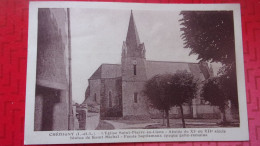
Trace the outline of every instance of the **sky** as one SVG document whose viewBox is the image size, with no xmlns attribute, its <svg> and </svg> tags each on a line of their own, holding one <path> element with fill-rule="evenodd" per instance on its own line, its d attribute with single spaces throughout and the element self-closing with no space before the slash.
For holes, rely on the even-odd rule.
<svg viewBox="0 0 260 146">
<path fill-rule="evenodd" d="M 70 13 L 71 25 L 71 37 L 72 59 L 72 90 L 73 102 L 82 103 L 85 98 L 85 91 L 88 85 L 88 80 L 90 77 L 100 65 L 104 63 L 115 64 L 121 64 L 121 52 L 123 43 L 126 39 L 126 37 L 131 10 L 101 9 L 71 9 Z M 198 62 L 196 54 L 189 56 L 190 49 L 184 49 L 183 40 L 181 39 L 180 22 L 178 21 L 181 17 L 178 11 L 161 11 L 133 10 L 134 19 L 135 21 L 141 43 L 144 42 L 146 50 L 146 60 L 164 61 L 187 62 Z M 213 64 L 215 73 L 220 66 L 220 64 Z"/>
</svg>

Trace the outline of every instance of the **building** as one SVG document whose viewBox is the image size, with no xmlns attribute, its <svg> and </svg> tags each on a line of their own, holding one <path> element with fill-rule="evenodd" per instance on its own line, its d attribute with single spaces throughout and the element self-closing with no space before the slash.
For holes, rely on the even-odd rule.
<svg viewBox="0 0 260 146">
<path fill-rule="evenodd" d="M 86 99 L 84 103 L 87 104 L 91 103 L 93 106 L 93 102 L 100 106 L 100 115 L 101 119 L 108 119 L 121 117 L 126 118 L 139 118 L 139 119 L 152 117 L 156 117 L 156 115 L 161 115 L 158 110 L 152 109 L 148 106 L 147 98 L 142 93 L 145 82 L 157 74 L 174 73 L 185 70 L 191 73 L 202 82 L 213 75 L 213 71 L 206 62 L 194 63 L 176 62 L 156 61 L 146 60 L 146 51 L 145 44 L 140 41 L 137 29 L 135 23 L 133 13 L 131 12 L 126 41 L 123 42 L 121 58 L 121 64 L 102 64 L 93 74 L 88 81 L 89 85 L 86 91 Z M 192 117 L 202 117 L 219 116 L 217 108 L 203 103 L 203 99 L 198 96 L 193 102 L 192 105 L 184 105 L 184 115 Z M 169 112 L 174 116 L 178 116 L 179 112 L 177 106 Z"/>
<path fill-rule="evenodd" d="M 40 8 L 38 11 L 38 30 L 37 53 L 36 85 L 35 100 L 34 127 L 34 130 L 36 131 L 73 130 L 72 107 L 71 98 L 69 94 L 69 76 L 68 53 L 70 40 L 69 33 L 69 26 L 68 9 L 58 9 Z"/>
</svg>

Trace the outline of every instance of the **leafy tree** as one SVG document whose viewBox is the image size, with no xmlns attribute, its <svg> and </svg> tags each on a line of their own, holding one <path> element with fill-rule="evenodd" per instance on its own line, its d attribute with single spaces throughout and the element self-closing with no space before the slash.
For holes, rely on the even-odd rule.
<svg viewBox="0 0 260 146">
<path fill-rule="evenodd" d="M 170 96 L 168 92 L 170 91 L 169 88 L 168 82 L 170 81 L 171 75 L 169 74 L 166 74 L 162 75 L 156 75 L 146 82 L 145 87 L 143 92 L 148 98 L 150 102 L 152 107 L 157 109 L 160 110 L 165 111 L 166 115 L 167 123 L 167 127 L 170 127 L 169 118 L 169 111 L 171 107 L 170 100 L 171 97 Z"/>
<path fill-rule="evenodd" d="M 185 48 L 191 48 L 190 56 L 192 54 L 198 55 L 198 60 L 216 62 L 220 62 L 224 64 L 229 64 L 235 62 L 235 51 L 234 36 L 233 11 L 182 11 L 180 14 L 184 17 L 180 21 L 182 26 L 181 31 L 183 31 L 182 38 L 184 41 Z"/>
<path fill-rule="evenodd" d="M 220 83 L 222 87 L 222 91 L 227 98 L 228 99 L 231 101 L 232 105 L 238 109 L 238 100 L 237 85 L 236 74 L 235 67 L 231 67 L 236 65 L 234 64 L 229 64 L 231 65 L 226 65 L 222 67 L 219 71 L 219 77 Z"/>
<path fill-rule="evenodd" d="M 233 11 L 183 11 L 179 14 L 184 17 L 179 21 L 183 27 L 181 28 L 182 34 L 182 38 L 184 41 L 185 48 L 191 49 L 190 54 L 198 55 L 197 59 L 203 61 L 216 62 L 220 62 L 223 66 L 219 72 L 221 82 L 218 82 L 223 85 L 222 91 L 226 98 L 228 98 L 232 101 L 232 105 L 238 108 L 237 84 L 236 75 L 235 52 L 234 30 L 233 15 Z"/>
<path fill-rule="evenodd" d="M 223 122 L 226 123 L 225 108 L 227 105 L 227 103 L 228 99 L 226 95 L 225 97 L 225 93 L 223 89 L 225 87 L 220 85 L 222 85 L 221 81 L 224 81 L 220 78 L 222 77 L 214 77 L 209 79 L 208 79 L 204 85 L 203 86 L 202 90 L 201 95 L 205 100 L 210 102 L 213 105 L 218 106 L 220 110 L 223 115 Z"/>
<path fill-rule="evenodd" d="M 174 106 L 178 106 L 180 107 L 182 120 L 183 128 L 187 127 L 185 125 L 183 109 L 182 105 L 185 103 L 189 103 L 192 99 L 196 97 L 197 91 L 197 82 L 193 75 L 192 74 L 187 72 L 188 71 L 179 71 L 173 75 L 170 82 L 171 96 L 173 97 L 171 103 Z"/>
<path fill-rule="evenodd" d="M 183 106 L 182 108 L 183 103 L 186 103 L 196 96 L 197 87 L 197 83 L 194 78 L 193 75 L 185 71 L 180 71 L 171 76 L 171 74 L 157 75 L 155 76 L 146 82 L 144 90 L 144 94 L 148 97 L 152 106 L 153 107 L 159 110 L 161 110 L 165 111 L 167 122 L 167 127 L 170 127 L 169 118 L 169 111 L 171 107 L 175 106 L 179 106 L 181 110 L 182 120 L 183 126 L 185 129 L 185 124 L 183 110 Z"/>
</svg>

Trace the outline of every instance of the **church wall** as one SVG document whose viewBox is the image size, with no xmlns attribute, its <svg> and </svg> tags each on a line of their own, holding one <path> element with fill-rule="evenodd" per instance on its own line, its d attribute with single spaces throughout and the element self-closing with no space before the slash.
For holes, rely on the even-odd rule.
<svg viewBox="0 0 260 146">
<path fill-rule="evenodd" d="M 147 99 L 143 94 L 142 91 L 144 87 L 144 82 L 137 82 L 123 81 L 122 85 L 123 91 L 123 115 L 124 117 L 129 116 L 149 116 L 148 110 Z M 137 102 L 133 101 L 135 100 L 134 97 L 136 92 L 137 94 Z"/>
<path fill-rule="evenodd" d="M 146 60 L 142 58 L 128 57 L 129 58 L 125 58 L 122 62 L 122 80 L 125 81 L 146 81 L 147 77 L 146 76 L 146 69 L 145 62 Z M 134 75 L 134 65 L 136 65 L 136 75 Z"/>
<path fill-rule="evenodd" d="M 90 97 L 89 97 L 91 101 L 96 101 L 99 105 L 100 103 L 100 96 L 101 84 L 101 80 L 99 79 L 92 79 L 94 80 L 89 80 L 90 93 Z"/>
<path fill-rule="evenodd" d="M 145 96 L 144 96 L 142 92 L 143 92 L 144 84 L 147 79 L 146 72 L 146 68 L 145 64 L 146 60 L 143 58 L 132 57 L 122 58 L 122 86 L 123 107 L 123 117 L 125 118 L 130 117 L 128 118 L 138 117 L 142 118 L 149 117 L 147 101 Z M 135 101 L 135 95 L 137 99 Z"/>
<path fill-rule="evenodd" d="M 106 117 L 121 117 L 122 115 L 122 82 L 121 78 L 114 78 L 110 79 L 101 79 L 101 117 L 102 119 L 106 119 Z"/>
</svg>

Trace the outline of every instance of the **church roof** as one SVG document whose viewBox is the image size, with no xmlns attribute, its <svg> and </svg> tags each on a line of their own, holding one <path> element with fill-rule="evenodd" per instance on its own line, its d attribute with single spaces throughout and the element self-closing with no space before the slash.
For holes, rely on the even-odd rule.
<svg viewBox="0 0 260 146">
<path fill-rule="evenodd" d="M 169 73 L 170 74 L 175 73 L 178 71 L 186 71 L 191 73 L 197 78 L 203 80 L 207 79 L 209 77 L 209 73 L 207 67 L 199 63 L 176 62 L 162 61 L 151 61 L 147 60 L 145 66 L 146 64 L 146 71 L 147 79 L 149 79 L 156 75 L 161 74 Z M 121 65 L 119 64 L 102 64 L 92 75 L 89 79 L 91 80 L 94 79 L 100 79 L 117 78 L 122 76 L 121 69 Z"/>
<path fill-rule="evenodd" d="M 175 73 L 178 71 L 186 71 L 192 73 L 195 77 L 200 79 L 203 80 L 205 79 L 204 75 L 202 73 L 198 63 L 192 63 L 180 62 L 176 62 L 158 61 L 146 61 L 146 71 L 147 79 L 149 79 L 156 75 L 161 74 L 169 73 L 170 74 Z"/>
<path fill-rule="evenodd" d="M 89 79 L 100 79 L 101 77 L 101 70 L 102 64 L 92 75 Z"/>
<path fill-rule="evenodd" d="M 110 78 L 116 78 L 121 77 L 121 65 L 119 64 L 102 64 L 92 75 L 89 79 L 91 80 L 92 79 Z"/>
</svg>

